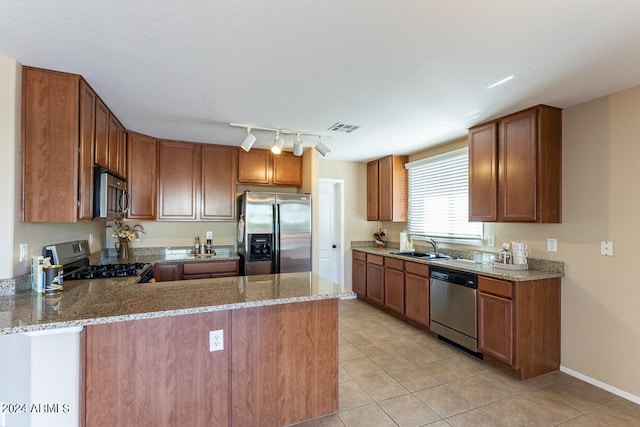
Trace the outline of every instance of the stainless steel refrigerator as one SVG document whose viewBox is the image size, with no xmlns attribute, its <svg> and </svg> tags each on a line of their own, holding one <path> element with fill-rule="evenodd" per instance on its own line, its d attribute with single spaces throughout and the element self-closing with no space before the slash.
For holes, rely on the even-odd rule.
<svg viewBox="0 0 640 427">
<path fill-rule="evenodd" d="M 238 250 L 241 260 L 242 274 L 248 275 L 311 271 L 311 196 L 307 194 L 285 193 L 271 193 L 247 191 L 239 197 L 238 244 Z"/>
</svg>

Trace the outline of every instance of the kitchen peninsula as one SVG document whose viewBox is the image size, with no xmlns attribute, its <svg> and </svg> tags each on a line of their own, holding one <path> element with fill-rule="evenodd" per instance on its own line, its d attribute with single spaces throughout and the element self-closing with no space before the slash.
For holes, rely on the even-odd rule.
<svg viewBox="0 0 640 427">
<path fill-rule="evenodd" d="M 134 278 L 68 281 L 63 292 L 53 295 L 23 293 L 0 298 L 5 316 L 0 317 L 0 335 L 83 325 L 81 353 L 84 373 L 84 408 L 80 407 L 88 426 L 153 424 L 158 425 L 244 425 L 281 426 L 337 412 L 338 361 L 337 356 L 337 299 L 350 292 L 309 272 L 283 274 L 138 284 Z"/>
</svg>

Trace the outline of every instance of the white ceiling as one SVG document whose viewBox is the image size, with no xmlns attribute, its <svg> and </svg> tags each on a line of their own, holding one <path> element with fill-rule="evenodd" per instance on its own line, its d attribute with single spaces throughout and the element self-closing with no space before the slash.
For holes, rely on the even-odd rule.
<svg viewBox="0 0 640 427">
<path fill-rule="evenodd" d="M 134 0 L 1 0 L 0 5 L 0 55 L 11 57 L 26 65 L 82 74 L 128 129 L 164 138 L 238 146 L 246 131 L 228 126 L 230 122 L 284 128 L 331 135 L 323 141 L 333 150 L 328 158 L 346 160 L 368 160 L 392 153 L 409 154 L 465 135 L 469 126 L 541 103 L 563 108 L 640 84 L 640 0 L 617 0 L 263 0 Z M 362 126 L 352 134 L 336 134 L 326 130 L 336 122 Z M 258 140 L 253 147 L 268 148 L 274 134 L 255 131 Z M 491 90 L 488 86 L 512 74 L 515 78 Z M 306 138 L 309 147 L 318 139 Z"/>
</svg>

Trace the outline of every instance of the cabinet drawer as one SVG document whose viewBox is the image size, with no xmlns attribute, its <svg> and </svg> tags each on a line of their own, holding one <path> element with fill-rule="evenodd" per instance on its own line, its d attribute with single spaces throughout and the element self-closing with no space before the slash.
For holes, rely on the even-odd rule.
<svg viewBox="0 0 640 427">
<path fill-rule="evenodd" d="M 407 261 L 406 263 L 405 261 L 405 272 L 408 273 L 421 276 L 428 277 L 429 275 L 428 265 L 426 264 L 419 263 Z"/>
<path fill-rule="evenodd" d="M 480 276 L 478 278 L 478 289 L 479 291 L 512 299 L 512 284 L 511 282 Z"/>
<path fill-rule="evenodd" d="M 354 251 L 356 250 L 352 251 L 352 255 L 353 259 L 357 260 L 366 261 L 366 253 L 359 251 Z"/>
<path fill-rule="evenodd" d="M 389 257 L 385 257 L 385 266 L 391 268 L 399 270 L 403 270 L 403 265 L 404 261 L 399 259 Z"/>
<path fill-rule="evenodd" d="M 384 265 L 384 257 L 382 256 L 371 254 L 367 254 L 367 262 L 370 263 L 378 265 Z"/>
<path fill-rule="evenodd" d="M 234 261 L 215 261 L 217 262 L 188 263 L 184 263 L 183 270 L 183 275 L 197 275 L 211 273 L 235 272 L 238 264 Z"/>
</svg>

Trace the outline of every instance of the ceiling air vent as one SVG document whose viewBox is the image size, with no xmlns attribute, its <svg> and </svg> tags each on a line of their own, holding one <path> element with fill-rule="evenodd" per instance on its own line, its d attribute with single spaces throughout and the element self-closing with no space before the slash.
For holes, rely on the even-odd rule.
<svg viewBox="0 0 640 427">
<path fill-rule="evenodd" d="M 345 133 L 352 133 L 357 130 L 360 126 L 354 125 L 350 125 L 339 122 L 336 122 L 336 123 L 328 128 L 329 132 L 330 131 Z"/>
</svg>

